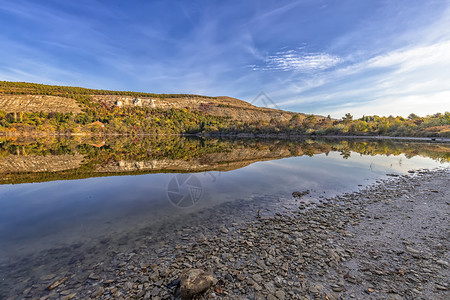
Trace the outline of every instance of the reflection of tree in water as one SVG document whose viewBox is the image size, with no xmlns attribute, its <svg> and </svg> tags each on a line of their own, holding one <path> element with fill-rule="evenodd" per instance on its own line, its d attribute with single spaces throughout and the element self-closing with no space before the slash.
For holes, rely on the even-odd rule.
<svg viewBox="0 0 450 300">
<path fill-rule="evenodd" d="M 350 150 L 343 150 L 343 152 L 342 150 L 340 154 L 343 158 L 344 159 L 349 159 L 347 158 L 351 157 L 351 153 Z"/>
<path fill-rule="evenodd" d="M 239 149 L 251 150 L 256 153 L 267 151 L 274 153 L 288 152 L 293 156 L 313 155 L 333 151 L 339 151 L 344 158 L 350 157 L 350 152 L 355 152 L 366 155 L 395 155 L 404 154 L 408 159 L 417 155 L 429 157 L 443 162 L 450 161 L 450 145 L 444 144 L 420 142 L 414 143 L 388 140 L 378 141 L 346 140 L 333 139 L 314 140 L 236 139 L 211 139 L 175 136 L 137 137 L 122 137 L 95 140 L 95 137 L 90 139 L 48 138 L 20 141 L 14 139 L 0 138 L 0 157 L 12 155 L 42 155 L 83 154 L 87 160 L 104 161 L 164 159 L 175 159 L 190 160 L 194 158 L 203 159 L 207 163 L 210 159 L 205 155 L 215 153 L 225 153 Z"/>
<path fill-rule="evenodd" d="M 10 166 L 14 163 L 13 157 L 19 158 L 14 161 L 26 161 L 28 157 L 44 156 L 56 158 L 61 155 L 83 155 L 84 161 L 78 168 L 61 171 L 28 174 L 11 171 L 4 176 L 0 176 L 0 183 L 41 182 L 62 179 L 74 179 L 101 176 L 95 171 L 100 166 L 116 165 L 124 161 L 130 164 L 136 163 L 149 165 L 154 161 L 165 161 L 165 165 L 172 163 L 188 162 L 189 166 L 203 166 L 201 171 L 217 170 L 224 166 L 232 168 L 239 168 L 253 162 L 293 156 L 312 156 L 333 151 L 340 153 L 343 159 L 349 159 L 352 152 L 370 156 L 379 155 L 403 155 L 408 158 L 418 155 L 429 157 L 441 162 L 450 162 L 450 145 L 445 143 L 409 142 L 386 140 L 381 141 L 329 139 L 306 140 L 246 139 L 217 139 L 195 138 L 178 136 L 132 137 L 121 136 L 116 138 L 105 137 L 89 138 L 43 138 L 31 140 L 18 140 L 10 138 L 0 138 L 0 162 Z M 136 170 L 139 174 L 165 171 L 157 169 L 151 171 L 147 170 Z M 1 180 L 9 176 L 9 181 Z M 122 175 L 114 171 L 114 175 Z M 176 169 L 178 173 L 184 170 Z M 128 174 L 135 174 L 128 170 Z"/>
</svg>

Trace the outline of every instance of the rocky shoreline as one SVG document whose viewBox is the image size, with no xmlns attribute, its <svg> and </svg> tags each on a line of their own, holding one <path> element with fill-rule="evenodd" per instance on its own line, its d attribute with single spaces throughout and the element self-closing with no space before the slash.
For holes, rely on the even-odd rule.
<svg viewBox="0 0 450 300">
<path fill-rule="evenodd" d="M 180 299 L 180 275 L 190 269 L 202 269 L 215 277 L 209 289 L 195 298 L 202 299 L 449 299 L 450 258 L 449 247 L 449 217 L 450 193 L 447 186 L 450 181 L 450 169 L 440 169 L 432 171 L 422 170 L 408 175 L 391 177 L 356 192 L 340 195 L 330 199 L 320 199 L 317 205 L 298 199 L 298 209 L 269 216 L 260 213 L 256 206 L 254 214 L 241 223 L 226 218 L 214 228 L 206 228 L 200 223 L 185 224 L 183 228 L 165 228 L 167 237 L 131 241 L 135 246 L 125 251 L 115 247 L 115 242 L 105 241 L 109 259 L 89 265 L 81 259 L 72 259 L 66 271 L 44 275 L 37 281 L 30 281 L 27 288 L 18 293 L 14 292 L 9 299 L 27 298 L 46 299 Z"/>
</svg>

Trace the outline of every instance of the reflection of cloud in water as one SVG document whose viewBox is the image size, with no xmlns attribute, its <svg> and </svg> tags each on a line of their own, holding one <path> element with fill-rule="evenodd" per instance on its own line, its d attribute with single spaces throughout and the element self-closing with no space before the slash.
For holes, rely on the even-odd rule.
<svg viewBox="0 0 450 300">
<path fill-rule="evenodd" d="M 433 168 L 441 164 L 430 158 L 422 156 L 416 156 L 409 158 L 404 155 L 406 154 L 392 155 L 379 155 L 379 154 L 371 156 L 361 154 L 356 152 L 352 152 L 350 158 L 344 160 L 341 155 L 336 155 L 336 153 L 330 153 L 329 159 L 335 160 L 342 165 L 362 168 L 372 168 L 372 171 L 382 174 L 384 172 L 391 172 L 389 171 L 397 172 L 401 174 L 406 174 L 408 170 L 422 168 Z M 448 164 L 442 164 L 447 166 Z"/>
</svg>

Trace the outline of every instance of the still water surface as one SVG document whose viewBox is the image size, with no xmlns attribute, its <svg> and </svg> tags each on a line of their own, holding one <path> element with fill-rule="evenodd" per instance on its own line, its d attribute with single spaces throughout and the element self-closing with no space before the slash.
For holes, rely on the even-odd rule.
<svg viewBox="0 0 450 300">
<path fill-rule="evenodd" d="M 168 234 L 160 229 L 185 223 L 187 218 L 197 217 L 201 226 L 215 226 L 227 221 L 211 219 L 208 212 L 219 211 L 223 205 L 239 207 L 240 214 L 228 216 L 231 221 L 242 221 L 245 217 L 252 218 L 258 209 L 266 214 L 295 209 L 298 203 L 292 196 L 292 192 L 310 190 L 310 194 L 301 200 L 313 202 L 371 184 L 388 175 L 407 174 L 411 170 L 449 167 L 450 144 L 413 143 L 386 141 L 239 141 L 193 140 L 185 138 L 175 138 L 168 140 L 114 140 L 106 142 L 61 140 L 27 141 L 3 141 L 1 145 L 0 170 L 0 274 L 26 273 L 38 264 L 29 257 L 46 257 L 44 263 L 52 260 L 51 268 L 41 268 L 36 274 L 30 271 L 31 281 L 48 272 L 56 272 L 65 267 L 65 257 L 59 253 L 53 257 L 54 250 L 98 244 L 103 238 L 108 240 L 107 249 L 130 246 L 122 240 L 142 238 L 139 233 Z M 0 287 L 0 296 L 17 283 L 10 283 L 4 276 Z M 87 257 L 94 261 L 101 261 L 102 257 L 87 253 Z"/>
</svg>

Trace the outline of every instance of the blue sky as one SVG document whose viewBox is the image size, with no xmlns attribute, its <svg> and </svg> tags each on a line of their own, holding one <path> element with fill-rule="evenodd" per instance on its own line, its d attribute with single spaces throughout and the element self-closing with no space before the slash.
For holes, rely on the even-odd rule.
<svg viewBox="0 0 450 300">
<path fill-rule="evenodd" d="M 21 81 L 78 86 L 103 89 L 139 91 L 161 93 L 189 93 L 215 96 L 227 95 L 251 102 L 261 91 L 265 92 L 281 109 L 341 117 L 348 111 L 356 115 L 407 115 L 413 112 L 420 115 L 450 111 L 450 0 L 390 0 L 381 1 L 377 0 L 223 1 L 214 0 L 196 1 L 114 1 L 110 0 L 48 1 L 14 1 L 0 0 L 0 80 Z"/>
</svg>

